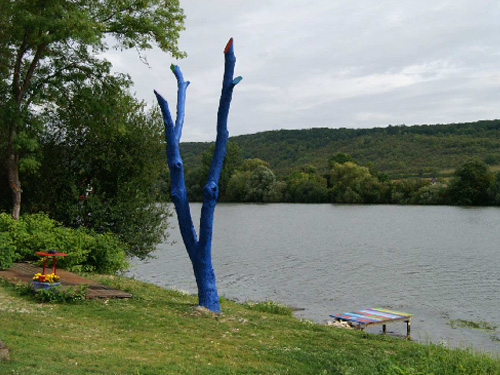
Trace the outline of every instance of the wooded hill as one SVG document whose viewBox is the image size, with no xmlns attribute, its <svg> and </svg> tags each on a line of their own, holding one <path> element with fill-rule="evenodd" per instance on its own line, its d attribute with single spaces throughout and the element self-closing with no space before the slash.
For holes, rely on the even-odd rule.
<svg viewBox="0 0 500 375">
<path fill-rule="evenodd" d="M 351 155 L 360 165 L 373 166 L 376 170 L 388 174 L 391 178 L 410 177 L 427 177 L 448 176 L 464 161 L 471 158 L 477 158 L 491 165 L 500 164 L 500 120 L 484 120 L 479 122 L 430 125 L 418 125 L 410 126 L 402 125 L 368 129 L 326 128 L 317 128 L 298 130 L 281 130 L 231 137 L 230 141 L 236 143 L 241 149 L 243 158 L 258 158 L 268 162 L 277 175 L 284 175 L 295 169 L 308 164 L 317 167 L 320 173 L 328 169 L 328 158 L 340 152 Z M 201 165 L 201 154 L 211 143 L 190 142 L 180 144 L 185 167 L 191 169 Z"/>
</svg>

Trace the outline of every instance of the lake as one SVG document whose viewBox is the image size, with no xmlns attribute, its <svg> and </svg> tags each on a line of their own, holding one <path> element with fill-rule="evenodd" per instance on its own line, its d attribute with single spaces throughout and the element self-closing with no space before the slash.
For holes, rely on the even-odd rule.
<svg viewBox="0 0 500 375">
<path fill-rule="evenodd" d="M 412 338 L 424 342 L 434 342 L 454 347 L 471 347 L 476 350 L 500 353 L 500 208 L 471 208 L 440 206 L 356 205 L 311 204 L 220 204 L 216 208 L 213 242 L 213 261 L 220 295 L 235 300 L 272 300 L 303 309 L 295 315 L 325 324 L 331 314 L 373 307 L 383 307 L 412 313 Z M 154 260 L 135 261 L 127 275 L 162 286 L 196 293 L 197 289 L 190 262 L 183 244 L 174 215 L 168 243 L 158 245 Z M 457 319 L 488 322 L 499 327 L 496 332 L 457 327 L 450 322 Z M 405 323 L 394 323 L 387 326 L 389 332 L 405 334 Z M 199 220 L 201 204 L 192 204 L 191 209 L 196 227 Z M 378 332 L 381 327 L 372 327 L 368 332 Z"/>
</svg>

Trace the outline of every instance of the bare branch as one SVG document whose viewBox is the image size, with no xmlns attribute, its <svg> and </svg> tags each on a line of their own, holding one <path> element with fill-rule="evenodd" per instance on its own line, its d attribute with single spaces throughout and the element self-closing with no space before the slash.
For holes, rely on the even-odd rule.
<svg viewBox="0 0 500 375">
<path fill-rule="evenodd" d="M 22 86 L 21 86 L 17 96 L 16 99 L 18 103 L 21 102 L 22 98 L 24 95 L 30 83 L 35 69 L 47 45 L 47 43 L 46 42 L 39 45 L 38 46 L 34 57 L 29 67 L 23 82 Z"/>
<path fill-rule="evenodd" d="M 176 136 L 176 129 L 172 120 L 167 101 L 161 95 L 155 91 L 156 96 L 161 110 L 164 122 L 167 153 L 167 160 L 171 177 L 171 197 L 176 209 L 179 224 L 179 228 L 188 253 L 191 259 L 195 256 L 198 246 L 198 240 L 191 216 L 185 184 L 183 165 L 179 148 L 180 137 Z M 178 80 L 178 92 L 184 91 L 184 95 L 187 86 L 183 80 Z M 183 107 L 178 104 L 178 117 L 184 118 Z M 181 121 L 177 118 L 176 122 Z M 183 74 L 180 74 L 181 79 Z"/>
<path fill-rule="evenodd" d="M 179 67 L 172 64 L 170 67 L 176 77 L 178 84 L 177 109 L 175 127 L 175 134 L 177 142 L 180 142 L 185 115 L 186 92 L 190 82 L 184 80 L 182 73 Z"/>
<path fill-rule="evenodd" d="M 225 59 L 225 68 L 217 118 L 217 134 L 214 153 L 209 171 L 207 182 L 203 190 L 203 199 L 202 214 L 200 222 L 200 248 L 204 248 L 211 240 L 214 211 L 219 192 L 219 187 L 218 185 L 226 151 L 227 142 L 229 134 L 227 128 L 227 123 L 232 95 L 235 85 L 241 81 L 242 77 L 233 78 L 236 60 L 233 47 L 233 39 L 231 38 L 227 44 L 224 51 Z"/>
</svg>

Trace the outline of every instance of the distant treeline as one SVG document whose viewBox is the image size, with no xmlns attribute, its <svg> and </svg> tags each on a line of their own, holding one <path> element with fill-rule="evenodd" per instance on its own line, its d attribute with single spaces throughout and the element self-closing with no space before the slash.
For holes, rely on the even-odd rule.
<svg viewBox="0 0 500 375">
<path fill-rule="evenodd" d="M 240 147 L 242 157 L 246 159 L 257 158 L 266 161 L 277 175 L 284 178 L 305 165 L 312 165 L 322 174 L 329 173 L 330 167 L 328 160 L 335 153 L 344 153 L 352 156 L 358 163 L 371 169 L 376 166 L 377 170 L 383 172 L 393 179 L 412 177 L 448 177 L 466 160 L 474 158 L 490 165 L 500 165 L 500 120 L 442 125 L 426 125 L 412 126 L 400 125 L 369 129 L 341 129 L 318 128 L 299 130 L 288 130 L 268 131 L 255 134 L 230 137 L 231 141 Z M 181 148 L 185 166 L 195 169 L 200 168 L 202 163 L 201 157 L 204 151 L 209 147 L 211 143 L 182 143 Z"/>
<path fill-rule="evenodd" d="M 241 150 L 237 144 L 230 142 L 219 184 L 220 201 L 235 202 L 285 202 L 308 203 L 360 203 L 458 205 L 500 205 L 500 172 L 495 175 L 484 161 L 476 159 L 465 160 L 458 167 L 450 179 L 436 178 L 417 178 L 393 180 L 385 173 L 380 172 L 372 166 L 361 166 L 353 157 L 345 153 L 336 153 L 327 159 L 327 168 L 321 171 L 315 166 L 307 164 L 292 170 L 288 174 L 277 175 L 268 162 L 257 158 L 244 159 Z M 186 170 L 186 185 L 190 201 L 202 201 L 202 189 L 205 183 L 214 146 L 210 146 L 201 154 L 201 167 Z M 163 175 L 161 180 L 163 193 L 168 195 L 168 175 Z"/>
</svg>

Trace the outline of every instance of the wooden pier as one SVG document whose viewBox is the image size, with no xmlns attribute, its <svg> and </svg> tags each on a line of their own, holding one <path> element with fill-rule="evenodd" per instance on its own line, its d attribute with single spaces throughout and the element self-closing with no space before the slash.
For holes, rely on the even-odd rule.
<svg viewBox="0 0 500 375">
<path fill-rule="evenodd" d="M 382 330 L 385 335 L 386 331 L 386 324 L 393 322 L 402 321 L 406 322 L 407 328 L 407 333 L 406 338 L 410 340 L 411 328 L 411 320 L 412 314 L 380 308 L 373 308 L 369 309 L 360 310 L 333 315 L 329 315 L 339 321 L 348 321 L 351 325 L 355 324 L 356 329 L 365 330 L 368 325 L 382 325 Z"/>
</svg>

